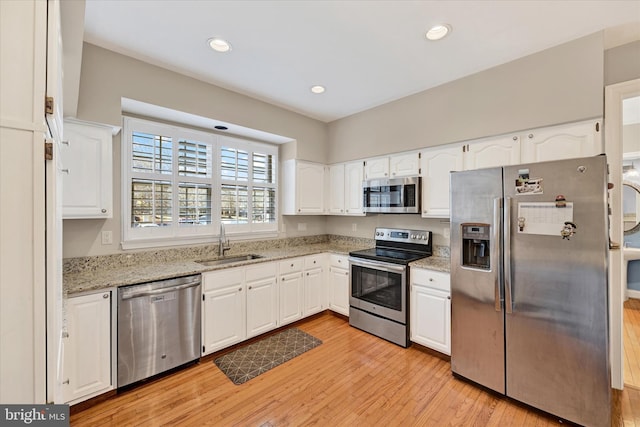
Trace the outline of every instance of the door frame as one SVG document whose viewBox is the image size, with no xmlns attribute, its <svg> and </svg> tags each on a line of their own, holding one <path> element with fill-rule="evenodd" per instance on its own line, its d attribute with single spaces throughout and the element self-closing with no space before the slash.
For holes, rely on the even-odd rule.
<svg viewBox="0 0 640 427">
<path fill-rule="evenodd" d="M 609 191 L 611 212 L 610 223 L 610 240 L 619 246 L 611 249 L 609 255 L 610 352 L 611 366 L 611 380 L 613 388 L 622 390 L 624 385 L 623 318 L 623 303 L 626 291 L 626 271 L 623 271 L 623 255 L 622 251 L 623 241 L 622 210 L 622 159 L 623 155 L 622 138 L 622 101 L 627 98 L 640 95 L 640 79 L 637 79 L 605 86 L 605 151 L 607 155 L 609 166 L 609 180 L 615 186 Z"/>
</svg>

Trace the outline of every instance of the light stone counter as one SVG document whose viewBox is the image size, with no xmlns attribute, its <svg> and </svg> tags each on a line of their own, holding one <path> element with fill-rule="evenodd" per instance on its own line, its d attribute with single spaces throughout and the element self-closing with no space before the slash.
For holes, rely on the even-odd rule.
<svg viewBox="0 0 640 427">
<path fill-rule="evenodd" d="M 450 271 L 450 258 L 446 257 L 433 256 L 426 258 L 410 263 L 410 267 L 429 269 L 431 270 L 449 273 Z"/>
<path fill-rule="evenodd" d="M 262 258 L 214 266 L 205 266 L 195 261 L 217 259 L 217 245 L 171 249 L 102 256 L 67 259 L 64 264 L 63 289 L 67 296 L 109 288 L 136 284 L 205 272 L 280 260 L 289 258 L 329 252 L 345 255 L 352 251 L 375 246 L 373 239 L 363 239 L 329 235 L 253 242 L 242 242 L 232 243 L 232 250 L 225 256 L 229 257 L 250 254 L 260 255 Z M 411 263 L 411 266 L 449 272 L 448 247 L 434 247 L 434 256 Z"/>
</svg>

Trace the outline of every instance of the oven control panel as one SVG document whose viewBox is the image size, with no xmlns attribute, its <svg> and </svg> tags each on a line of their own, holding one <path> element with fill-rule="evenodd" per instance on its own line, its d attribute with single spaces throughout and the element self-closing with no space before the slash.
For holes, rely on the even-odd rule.
<svg viewBox="0 0 640 427">
<path fill-rule="evenodd" d="M 375 235 L 375 240 L 380 240 L 400 242 L 424 244 L 429 244 L 431 232 L 423 230 L 393 229 L 387 228 L 376 228 Z"/>
</svg>

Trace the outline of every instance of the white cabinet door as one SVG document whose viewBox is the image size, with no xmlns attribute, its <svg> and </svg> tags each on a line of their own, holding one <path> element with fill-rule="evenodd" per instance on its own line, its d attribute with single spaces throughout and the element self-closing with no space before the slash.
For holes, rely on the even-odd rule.
<svg viewBox="0 0 640 427">
<path fill-rule="evenodd" d="M 62 143 L 60 153 L 62 161 L 63 181 L 63 218 L 109 218 L 113 217 L 112 198 L 112 127 L 88 124 L 72 121 L 65 121 L 64 127 L 65 139 Z"/>
<path fill-rule="evenodd" d="M 203 289 L 202 334 L 203 355 L 214 352 L 246 339 L 246 305 L 245 298 L 244 269 L 238 268 L 217 272 L 202 273 Z"/>
<path fill-rule="evenodd" d="M 111 292 L 102 292 L 83 296 L 69 298 L 66 305 L 67 327 L 68 335 L 64 343 L 64 361 L 62 390 L 62 396 L 65 403 L 80 401 L 97 394 L 112 389 L 111 360 Z"/>
<path fill-rule="evenodd" d="M 390 157 L 389 162 L 390 176 L 391 178 L 407 176 L 418 176 L 420 172 L 420 153 L 416 152 L 406 154 L 394 155 Z"/>
<path fill-rule="evenodd" d="M 276 277 L 271 277 L 251 282 L 247 281 L 246 286 L 247 290 L 246 297 L 247 338 L 253 337 L 276 328 L 278 319 L 277 304 L 277 290 Z"/>
<path fill-rule="evenodd" d="M 340 215 L 345 213 L 345 164 L 338 164 L 329 166 L 329 186 L 328 191 L 329 195 L 328 200 L 328 210 L 330 214 L 336 214 Z"/>
<path fill-rule="evenodd" d="M 332 266 L 329 271 L 330 275 L 329 282 L 329 290 L 330 294 L 329 303 L 329 308 L 333 311 L 349 317 L 349 270 L 344 268 L 340 268 Z"/>
<path fill-rule="evenodd" d="M 297 213 L 302 214 L 322 214 L 324 206 L 323 194 L 324 184 L 324 166 L 318 164 L 298 162 L 297 169 L 296 187 Z"/>
<path fill-rule="evenodd" d="M 293 322 L 302 318 L 303 275 L 301 271 L 280 276 L 279 281 L 279 326 L 281 326 Z"/>
<path fill-rule="evenodd" d="M 303 316 L 305 317 L 319 312 L 323 310 L 325 306 L 324 279 L 324 266 L 326 263 L 326 254 L 322 253 L 320 254 L 312 255 L 304 257 L 303 288 Z"/>
<path fill-rule="evenodd" d="M 522 163 L 538 162 L 592 156 L 603 153 L 601 125 L 599 119 L 582 122 L 533 130 L 523 136 Z"/>
<path fill-rule="evenodd" d="M 417 343 L 441 352 L 450 356 L 451 342 L 450 332 L 451 326 L 451 306 L 450 295 L 443 291 L 422 286 L 412 285 L 411 302 L 411 323 L 411 340 Z"/>
<path fill-rule="evenodd" d="M 389 157 L 379 158 L 369 159 L 365 161 L 364 171 L 365 179 L 385 178 L 389 177 Z"/>
<path fill-rule="evenodd" d="M 449 355 L 451 350 L 451 312 L 450 289 L 450 274 L 417 268 L 413 268 L 411 272 L 410 323 L 410 337 L 412 341 Z"/>
<path fill-rule="evenodd" d="M 512 135 L 510 136 L 503 136 L 472 142 L 466 145 L 466 151 L 464 154 L 464 169 L 469 170 L 518 164 L 520 163 L 520 140 L 519 136 Z"/>
<path fill-rule="evenodd" d="M 319 312 L 323 310 L 323 268 L 315 268 L 304 272 L 304 291 L 303 293 L 304 297 L 303 314 L 305 317 Z"/>
<path fill-rule="evenodd" d="M 345 164 L 344 181 L 344 190 L 345 202 L 344 200 L 345 213 L 349 215 L 364 215 L 362 203 L 363 203 L 363 189 L 362 184 L 364 177 L 364 169 L 363 162 L 359 161 Z"/>
<path fill-rule="evenodd" d="M 301 161 L 292 159 L 283 162 L 282 169 L 282 180 L 281 191 L 283 199 L 282 208 L 283 215 L 299 215 L 308 214 L 313 215 L 324 214 L 324 192 L 325 188 L 328 184 L 325 179 L 325 166 L 321 164 Z"/>
<path fill-rule="evenodd" d="M 463 157 L 462 146 L 457 145 L 441 148 L 434 148 L 423 151 L 421 164 L 422 174 L 422 217 L 449 217 L 450 212 L 450 171 L 463 171 Z"/>
</svg>

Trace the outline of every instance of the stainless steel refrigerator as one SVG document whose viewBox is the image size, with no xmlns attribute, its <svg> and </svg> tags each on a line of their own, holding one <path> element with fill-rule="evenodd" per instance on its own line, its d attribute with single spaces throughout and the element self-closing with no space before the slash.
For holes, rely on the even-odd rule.
<svg viewBox="0 0 640 427">
<path fill-rule="evenodd" d="M 610 426 L 611 397 L 608 328 L 608 241 L 607 171 L 606 156 L 601 156 L 451 173 L 451 246 L 452 336 L 451 364 L 453 373 L 522 402 L 565 419 L 587 426 Z"/>
</svg>

